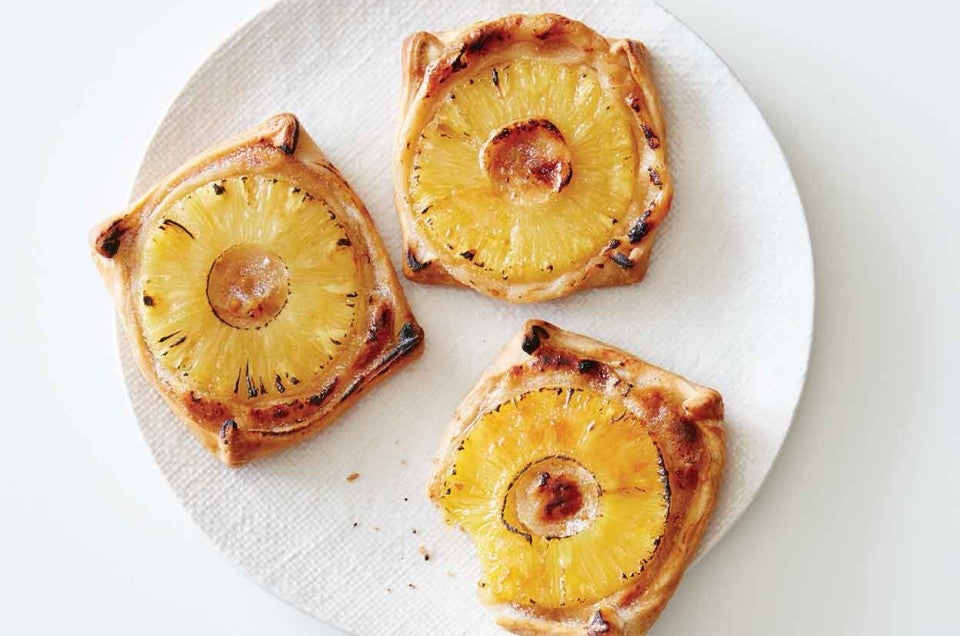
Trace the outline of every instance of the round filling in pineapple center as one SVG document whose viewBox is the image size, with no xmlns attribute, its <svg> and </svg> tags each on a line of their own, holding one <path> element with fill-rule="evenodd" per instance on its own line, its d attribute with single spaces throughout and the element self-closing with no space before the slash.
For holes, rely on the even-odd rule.
<svg viewBox="0 0 960 636">
<path fill-rule="evenodd" d="M 490 179 L 513 201 L 534 203 L 541 202 L 568 185 L 573 175 L 570 152 L 562 134 L 552 122 L 543 118 L 533 118 L 516 121 L 501 128 L 493 133 L 482 149 L 480 158 L 483 168 Z"/>
<path fill-rule="evenodd" d="M 207 282 L 207 298 L 212 309 L 218 318 L 227 325 L 240 329 L 255 329 L 265 326 L 277 316 L 286 305 L 289 293 L 289 272 L 283 260 L 273 251 L 257 244 L 240 244 L 226 250 L 217 257 L 209 272 Z"/>
<path fill-rule="evenodd" d="M 593 474 L 572 458 L 561 456 L 550 456 L 532 463 L 519 473 L 508 491 L 504 506 L 504 520 L 510 529 L 526 535 L 536 535 L 548 538 L 564 538 L 577 534 L 589 526 L 598 515 L 601 490 Z"/>
</svg>

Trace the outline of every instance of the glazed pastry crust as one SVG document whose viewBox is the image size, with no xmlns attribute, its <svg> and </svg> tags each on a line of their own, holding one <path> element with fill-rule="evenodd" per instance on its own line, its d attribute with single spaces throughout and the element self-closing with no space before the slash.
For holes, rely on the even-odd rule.
<svg viewBox="0 0 960 636">
<path fill-rule="evenodd" d="M 699 543 L 714 508 L 724 466 L 725 441 L 721 395 L 603 343 L 533 319 L 504 348 L 454 414 L 438 453 L 427 493 L 439 506 L 445 478 L 452 468 L 457 446 L 478 419 L 492 408 L 526 392 L 544 386 L 590 389 L 622 401 L 626 407 L 647 423 L 647 428 L 661 455 L 669 484 L 669 510 L 665 530 L 659 546 L 639 575 L 624 582 L 623 589 L 592 604 L 577 608 L 521 608 L 503 603 L 498 623 L 513 633 L 525 635 L 643 635 L 657 619 L 671 597 Z"/>
<path fill-rule="evenodd" d="M 667 162 L 666 130 L 660 99 L 652 78 L 648 53 L 642 43 L 633 40 L 605 38 L 583 24 L 557 14 L 532 15 L 511 15 L 492 21 L 473 24 L 461 30 L 437 33 L 419 32 L 407 37 L 403 46 L 401 124 L 396 147 L 395 174 L 395 202 L 402 229 L 404 249 L 403 266 L 404 275 L 417 282 L 471 287 L 488 295 L 524 304 L 562 297 L 580 289 L 635 283 L 644 277 L 657 231 L 669 212 L 674 189 Z M 476 274 L 472 265 L 437 248 L 416 222 L 408 189 L 417 139 L 432 116 L 446 83 L 465 69 L 506 63 L 523 54 L 552 59 L 569 64 L 586 64 L 598 70 L 607 90 L 611 90 L 630 107 L 632 128 L 639 158 L 637 183 L 627 221 L 611 229 L 610 241 L 592 257 L 572 270 L 559 272 L 547 282 L 519 283 Z"/>
<path fill-rule="evenodd" d="M 91 235 L 93 258 L 114 299 L 127 337 L 144 377 L 158 390 L 170 407 L 209 451 L 227 465 L 236 466 L 300 443 L 331 423 L 369 388 L 420 355 L 423 335 L 406 301 L 369 213 L 346 182 L 302 128 L 294 114 L 279 114 L 230 141 L 207 150 L 177 170 L 135 202 L 127 211 L 95 228 Z M 248 173 L 279 176 L 326 200 L 336 212 L 363 264 L 363 290 L 367 295 L 367 323 L 355 326 L 356 334 L 338 357 L 322 387 L 310 382 L 291 387 L 280 397 L 250 401 L 237 396 L 207 396 L 157 363 L 145 342 L 137 308 L 135 283 L 140 265 L 143 229 L 165 203 L 211 181 Z"/>
</svg>

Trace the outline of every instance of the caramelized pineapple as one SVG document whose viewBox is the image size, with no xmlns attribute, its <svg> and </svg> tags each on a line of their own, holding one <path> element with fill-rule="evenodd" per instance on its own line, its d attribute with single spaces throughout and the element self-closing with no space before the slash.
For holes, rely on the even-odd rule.
<svg viewBox="0 0 960 636">
<path fill-rule="evenodd" d="M 291 114 L 280 114 L 234 140 L 206 151 L 162 181 L 122 215 L 107 222 L 94 232 L 95 260 L 116 301 L 123 324 L 144 375 L 207 448 L 228 465 L 238 465 L 298 443 L 330 423 L 369 387 L 417 355 L 423 334 L 410 312 L 373 223 L 360 201 Z"/>
<path fill-rule="evenodd" d="M 557 16 L 510 16 L 450 34 L 416 33 L 406 44 L 407 108 L 398 148 L 397 204 L 407 244 L 405 273 L 416 281 L 465 284 L 492 295 L 523 303 L 562 296 L 580 287 L 630 282 L 643 276 L 655 229 L 668 211 L 672 192 L 665 160 L 663 125 L 642 46 L 626 40 L 608 41 L 579 23 Z"/>
<path fill-rule="evenodd" d="M 199 389 L 221 397 L 233 396 L 249 399 L 284 393 L 287 388 L 320 375 L 351 336 L 357 315 L 362 315 L 364 300 L 358 292 L 362 284 L 353 245 L 330 208 L 288 181 L 265 175 L 236 176 L 203 185 L 161 208 L 144 234 L 143 256 L 138 282 L 143 301 L 138 307 L 146 344 L 164 369 L 187 378 Z"/>
<path fill-rule="evenodd" d="M 483 570 L 480 598 L 501 608 L 500 625 L 518 634 L 641 635 L 652 625 L 676 588 L 707 524 L 716 499 L 724 458 L 723 405 L 719 394 L 608 346 L 541 321 L 530 321 L 499 355 L 456 411 L 438 455 L 429 493 L 449 524 L 459 526 L 473 538 Z"/>
<path fill-rule="evenodd" d="M 494 277 L 506 278 L 519 284 L 547 281 L 586 262 L 607 244 L 616 225 L 624 222 L 630 210 L 637 170 L 628 107 L 611 93 L 603 91 L 597 71 L 587 66 L 569 66 L 542 60 L 523 59 L 485 69 L 450 91 L 417 142 L 409 187 L 411 202 L 420 231 L 451 257 L 468 254 L 473 266 Z"/>
<path fill-rule="evenodd" d="M 596 602 L 621 588 L 624 579 L 635 575 L 654 552 L 662 537 L 669 507 L 667 486 L 658 451 L 641 421 L 620 403 L 592 390 L 548 386 L 525 393 L 483 414 L 460 441 L 439 500 L 448 522 L 462 526 L 473 538 L 485 570 L 484 587 L 493 599 L 528 606 L 562 607 L 568 603 L 580 605 Z"/>
</svg>

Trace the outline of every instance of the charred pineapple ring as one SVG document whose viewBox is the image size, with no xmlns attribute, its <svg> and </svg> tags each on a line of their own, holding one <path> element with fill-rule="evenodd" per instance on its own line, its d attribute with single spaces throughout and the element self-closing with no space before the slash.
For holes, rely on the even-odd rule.
<svg viewBox="0 0 960 636">
<path fill-rule="evenodd" d="M 417 33 L 406 40 L 404 51 L 405 111 L 397 148 L 396 196 L 406 247 L 404 273 L 414 280 L 429 283 L 459 284 L 518 303 L 560 297 L 584 287 L 629 283 L 643 278 L 656 229 L 668 212 L 673 191 L 666 163 L 664 125 L 642 44 L 628 40 L 607 40 L 579 22 L 550 14 L 506 17 L 444 34 Z"/>
<path fill-rule="evenodd" d="M 203 443 L 227 464 L 236 465 L 291 445 L 318 431 L 344 409 L 362 389 L 418 352 L 422 334 L 411 314 L 369 215 L 345 182 L 291 115 L 279 115 L 234 141 L 207 151 L 154 188 L 125 214 L 94 231 L 95 259 L 114 296 L 143 372 Z"/>
<path fill-rule="evenodd" d="M 671 596 L 697 546 L 713 508 L 724 460 L 723 405 L 719 395 L 599 342 L 561 330 L 545 322 L 531 320 L 499 356 L 458 409 L 441 449 L 429 493 L 451 524 L 459 525 L 474 539 L 484 570 L 481 597 L 508 610 L 499 623 L 518 634 L 644 634 Z"/>
</svg>

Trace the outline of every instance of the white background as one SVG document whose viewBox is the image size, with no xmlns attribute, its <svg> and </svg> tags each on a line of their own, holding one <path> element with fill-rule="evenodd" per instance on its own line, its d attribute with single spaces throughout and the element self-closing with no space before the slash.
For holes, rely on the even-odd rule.
<svg viewBox="0 0 960 636">
<path fill-rule="evenodd" d="M 960 158 L 957 13 L 933 2 L 682 2 L 662 3 L 712 45 L 745 84 L 785 149 L 805 205 L 814 249 L 817 291 L 816 328 L 808 380 L 791 435 L 757 500 L 721 544 L 690 573 L 653 632 L 658 635 L 883 634 L 946 634 L 960 631 L 955 605 L 960 582 L 960 308 Z M 322 625 L 268 595 L 224 562 L 177 503 L 149 455 L 126 399 L 114 345 L 112 306 L 87 254 L 86 234 L 92 224 L 124 207 L 142 152 L 169 103 L 193 70 L 215 46 L 265 4 L 255 0 L 191 3 L 19 3 L 0 18 L 0 115 L 5 123 L 2 270 L 5 290 L 2 306 L 3 385 L 9 392 L 0 426 L 5 449 L 0 464 L 0 633 L 130 633 L 324 634 Z"/>
</svg>

